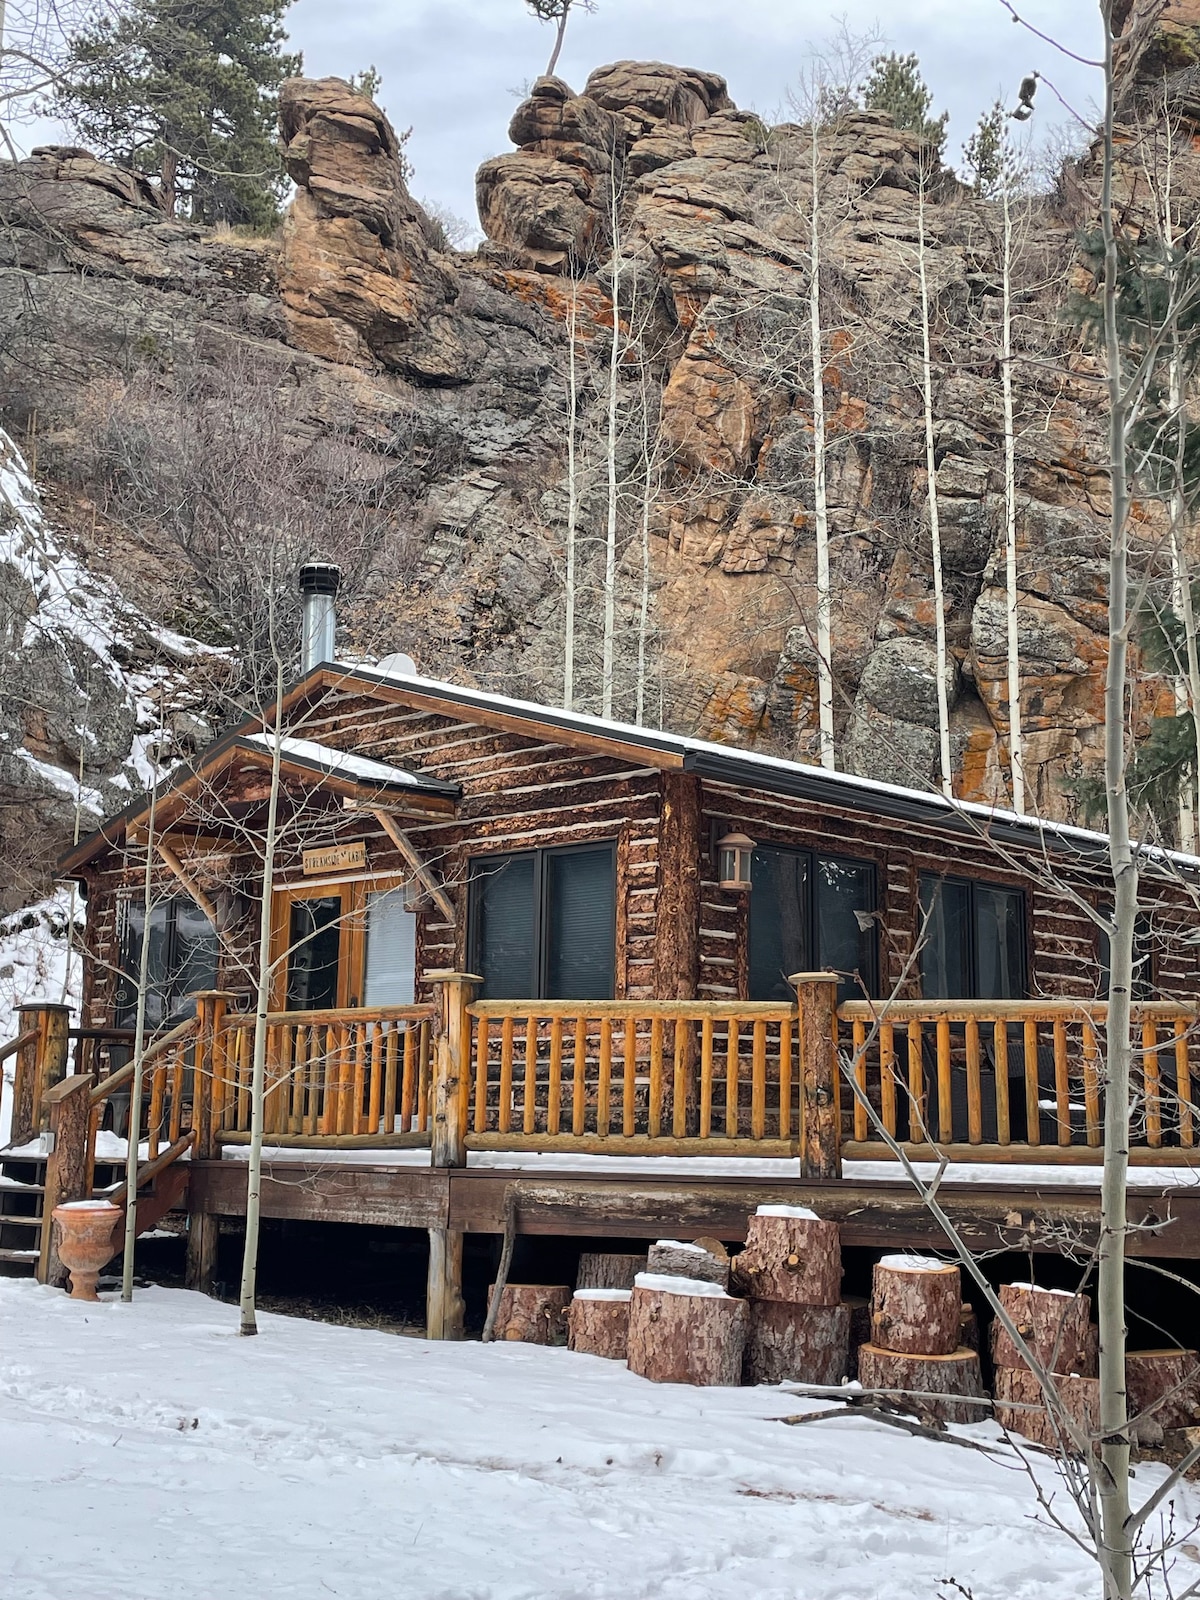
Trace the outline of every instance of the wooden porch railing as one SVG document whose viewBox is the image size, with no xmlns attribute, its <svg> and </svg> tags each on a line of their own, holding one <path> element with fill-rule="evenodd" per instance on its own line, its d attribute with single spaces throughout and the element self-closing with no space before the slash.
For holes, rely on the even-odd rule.
<svg viewBox="0 0 1200 1600">
<path fill-rule="evenodd" d="M 544 1146 L 581 1149 L 634 1141 L 662 1145 L 701 1142 L 714 1153 L 733 1144 L 793 1148 L 801 1124 L 796 1008 L 785 1004 L 645 1001 L 486 1001 L 469 1005 L 471 1086 L 468 1144 L 482 1147 L 534 1141 Z"/>
<path fill-rule="evenodd" d="M 328 1141 L 342 1137 L 357 1139 L 398 1135 L 428 1135 L 430 1124 L 431 1039 L 434 1010 L 431 1005 L 273 1013 L 267 1019 L 263 1130 L 269 1138 L 296 1137 Z M 250 1137 L 254 1016 L 227 1014 L 215 1040 L 213 1066 L 213 1135 L 231 1143 Z"/>
<path fill-rule="evenodd" d="M 1103 1137 L 1103 1057 L 1107 1004 L 1059 1000 L 1031 1001 L 944 1001 L 848 1002 L 838 1008 L 838 1043 L 842 1062 L 852 1069 L 860 1094 L 841 1084 L 845 1156 L 889 1155 L 864 1099 L 892 1138 L 932 1156 L 934 1144 L 957 1157 L 992 1161 L 1099 1160 Z M 1200 1011 L 1170 1002 L 1150 1002 L 1132 1008 L 1139 1049 L 1135 1058 L 1131 1159 L 1148 1163 L 1190 1160 L 1196 1145 L 1198 1108 L 1192 1096 L 1200 1086 Z"/>
</svg>

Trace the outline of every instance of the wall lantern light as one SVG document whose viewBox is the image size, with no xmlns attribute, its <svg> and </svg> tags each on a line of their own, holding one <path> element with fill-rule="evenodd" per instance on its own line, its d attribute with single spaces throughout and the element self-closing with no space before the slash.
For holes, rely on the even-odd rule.
<svg viewBox="0 0 1200 1600">
<path fill-rule="evenodd" d="M 756 843 L 743 833 L 733 832 L 722 837 L 717 844 L 717 859 L 719 886 L 725 890 L 748 891 L 752 888 L 751 877 L 751 859 Z"/>
</svg>

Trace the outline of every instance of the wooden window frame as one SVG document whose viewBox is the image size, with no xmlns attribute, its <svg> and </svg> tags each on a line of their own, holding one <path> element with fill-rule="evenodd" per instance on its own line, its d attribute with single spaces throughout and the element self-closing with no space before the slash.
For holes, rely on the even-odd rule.
<svg viewBox="0 0 1200 1600">
<path fill-rule="evenodd" d="M 1033 949 L 1030 929 L 1031 897 L 1023 885 L 990 878 L 980 878 L 959 873 L 918 870 L 917 876 L 916 914 L 917 918 L 916 937 L 921 938 L 920 920 L 922 911 L 922 885 L 927 880 L 932 883 L 948 883 L 965 886 L 971 891 L 969 923 L 967 931 L 969 967 L 972 992 L 978 989 L 978 957 L 976 936 L 975 889 L 980 888 L 1020 895 L 1021 912 L 1018 922 L 1021 940 L 1021 969 L 1023 994 L 1011 998 L 1024 999 L 1030 996 L 1031 960 Z M 924 983 L 918 954 L 918 973 L 923 989 Z M 963 999 L 977 999 L 975 992 Z"/>
<path fill-rule="evenodd" d="M 879 862 L 872 856 L 859 857 L 809 846 L 799 846 L 767 839 L 757 841 L 755 849 L 808 857 L 808 869 L 805 914 L 805 934 L 810 965 L 819 962 L 819 918 L 817 909 L 816 872 L 818 863 L 824 861 L 865 869 L 870 872 L 875 916 L 879 917 L 883 909 L 880 903 L 880 887 L 881 875 Z M 880 931 L 877 920 L 872 935 L 871 947 L 873 971 L 865 975 L 872 990 L 881 987 L 882 972 Z M 750 945 L 750 913 L 748 905 L 746 913 L 746 977 L 745 990 L 748 997 L 753 969 Z"/>
<path fill-rule="evenodd" d="M 547 936 L 549 921 L 547 859 L 583 853 L 596 853 L 603 850 L 609 854 L 612 867 L 613 901 L 613 937 L 612 986 L 614 997 L 617 991 L 619 962 L 617 945 L 619 892 L 617 879 L 618 857 L 618 841 L 612 838 L 566 845 L 541 847 L 527 850 L 509 850 L 470 855 L 467 862 L 467 945 L 469 970 L 478 971 L 481 954 L 481 923 L 479 914 L 480 886 L 489 862 L 533 859 L 533 892 L 534 994 L 521 997 L 533 1000 L 547 998 L 548 966 Z"/>
<path fill-rule="evenodd" d="M 361 1005 L 366 978 L 366 912 L 368 895 L 400 887 L 410 881 L 410 874 L 385 871 L 381 874 L 340 879 L 320 879 L 311 883 L 291 882 L 273 888 L 270 945 L 270 960 L 272 964 L 270 1005 L 273 1011 L 287 1010 L 287 953 L 292 909 L 297 901 L 325 899 L 341 896 L 342 908 L 338 918 L 339 942 L 337 1011 L 351 1010 Z"/>
</svg>

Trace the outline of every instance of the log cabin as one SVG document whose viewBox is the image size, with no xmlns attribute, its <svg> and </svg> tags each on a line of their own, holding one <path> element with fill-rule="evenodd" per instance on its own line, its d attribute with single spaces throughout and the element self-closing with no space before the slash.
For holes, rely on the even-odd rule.
<svg viewBox="0 0 1200 1600">
<path fill-rule="evenodd" d="M 309 619 L 308 666 L 271 717 L 247 720 L 72 849 L 60 865 L 87 897 L 84 992 L 77 1028 L 58 1006 L 22 1011 L 8 1163 L 44 1197 L 23 1219 L 0 1212 L 0 1250 L 56 1282 L 51 1203 L 93 1192 L 99 1128 L 146 1139 L 137 1225 L 187 1206 L 189 1282 L 211 1283 L 219 1219 L 245 1209 L 245 1147 L 252 1136 L 255 1011 L 264 1010 L 264 1214 L 428 1229 L 431 1331 L 460 1332 L 462 1236 L 514 1227 L 534 1233 L 629 1238 L 696 1232 L 737 1240 L 760 1200 L 818 1204 L 861 1243 L 935 1245 L 941 1238 L 894 1158 L 951 1160 L 942 1200 L 981 1245 L 1040 1249 L 1056 1222 L 1095 1232 L 1095 1185 L 1041 1192 L 1053 1166 L 1100 1161 L 1109 876 L 1105 836 L 784 759 L 425 679 L 404 659 L 373 667 L 336 663 L 322 619 Z M 1137 1249 L 1200 1256 L 1200 1207 L 1160 1175 L 1194 1165 L 1199 859 L 1145 849 L 1135 997 L 1142 1040 L 1133 1160 L 1160 1178 Z M 133 1041 L 141 1002 L 148 1038 L 135 1105 Z M 298 1163 L 317 1175 L 305 1186 L 286 1181 Z"/>
</svg>

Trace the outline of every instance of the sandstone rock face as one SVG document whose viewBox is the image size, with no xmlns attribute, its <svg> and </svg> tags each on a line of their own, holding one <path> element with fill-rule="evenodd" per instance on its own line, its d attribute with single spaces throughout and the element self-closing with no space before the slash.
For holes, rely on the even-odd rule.
<svg viewBox="0 0 1200 1600">
<path fill-rule="evenodd" d="M 386 117 L 370 100 L 349 90 L 341 80 L 291 79 L 280 87 L 280 120 L 287 169 L 299 188 L 285 227 L 280 289 L 292 344 L 329 360 L 364 365 L 376 362 L 435 384 L 466 381 L 474 351 L 451 310 L 459 289 L 453 269 L 430 245 L 428 221 L 404 185 L 398 140 Z"/>
<path fill-rule="evenodd" d="M 279 242 L 210 234 L 162 214 L 150 185 L 76 150 L 48 149 L 0 169 L 0 391 L 10 420 L 40 419 L 42 472 L 77 485 L 97 396 L 107 405 L 137 378 L 168 394 L 183 375 L 238 356 L 298 397 L 286 425 L 308 441 L 339 430 L 351 475 L 397 484 L 396 530 L 417 552 L 400 577 L 346 596 L 353 639 L 414 654 L 422 670 L 554 701 L 561 695 L 564 539 L 572 517 L 580 540 L 579 704 L 592 709 L 612 419 L 619 537 L 617 714 L 631 717 L 645 540 L 651 672 L 642 694 L 649 721 L 809 759 L 816 751 L 814 414 L 809 313 L 812 143 L 807 127 L 765 125 L 735 107 L 720 76 L 691 68 L 623 61 L 596 70 L 578 94 L 560 78 L 540 78 L 511 121 L 512 150 L 483 164 L 477 180 L 485 242 L 475 254 L 447 253 L 404 182 L 400 143 L 383 111 L 336 79 L 290 81 L 281 94 L 281 133 L 297 193 Z M 906 783 L 936 781 L 938 752 L 932 552 L 920 365 L 916 140 L 883 114 L 855 111 L 819 136 L 822 333 L 838 760 L 857 771 Z M 1073 815 L 1072 781 L 1098 771 L 1106 618 L 1104 434 L 1096 403 L 1098 370 L 1059 318 L 1067 292 L 1091 288 L 1074 243 L 1096 204 L 1094 156 L 1019 218 L 1014 379 L 1021 709 L 1033 803 L 1046 815 Z M 932 326 L 934 425 L 956 791 L 1005 805 L 1010 796 L 997 209 L 942 173 L 925 195 L 925 251 Z M 1123 18 L 1123 105 L 1167 79 L 1177 115 L 1187 114 L 1197 0 L 1135 0 Z M 1173 178 L 1182 203 L 1200 207 L 1200 157 L 1185 148 Z M 1163 549 L 1160 513 L 1139 507 L 1136 561 Z M 1131 219 L 1144 217 L 1144 184 L 1132 168 L 1117 177 Z M 1163 701 L 1163 681 L 1149 679 L 1135 697 L 1139 728 Z M 608 408 L 615 297 L 618 332 L 616 405 Z M 571 406 L 575 415 L 574 505 L 566 471 Z"/>
</svg>

